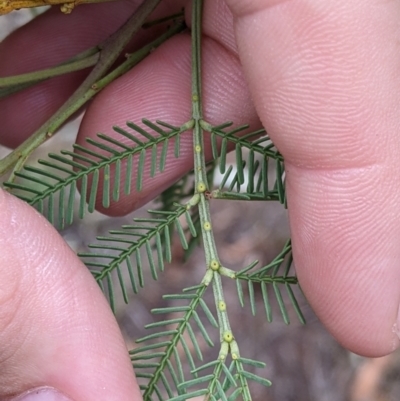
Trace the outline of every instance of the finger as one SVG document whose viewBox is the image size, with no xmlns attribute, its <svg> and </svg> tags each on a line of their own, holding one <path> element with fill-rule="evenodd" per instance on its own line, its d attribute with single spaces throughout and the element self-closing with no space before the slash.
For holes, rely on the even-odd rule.
<svg viewBox="0 0 400 401">
<path fill-rule="evenodd" d="M 99 288 L 87 270 L 53 228 L 35 211 L 23 202 L 0 190 L 0 224 L 2 228 L 0 235 L 0 273 L 2 280 L 0 287 L 0 399 L 5 399 L 33 389 L 48 386 L 56 389 L 73 401 L 106 400 L 141 400 L 140 395 L 126 348 L 115 320 Z M 34 401 L 47 400 L 45 391 L 42 397 Z M 50 398 L 55 401 L 65 401 L 61 398 Z"/>
<path fill-rule="evenodd" d="M 102 3 L 78 6 L 70 15 L 63 14 L 57 9 L 53 9 L 39 16 L 23 27 L 13 33 L 0 44 L 0 76 L 5 77 L 34 71 L 54 66 L 81 52 L 102 42 L 122 24 L 141 2 L 138 0 L 126 0 L 113 3 Z M 41 126 L 65 101 L 74 91 L 90 70 L 85 70 L 54 78 L 17 93 L 9 97 L 0 99 L 0 118 L 2 122 L 0 142 L 9 147 L 16 147 L 33 132 Z M 161 27 L 156 27 L 152 29 L 141 30 L 131 44 L 129 51 L 135 50 L 159 34 Z M 177 11 L 182 7 L 182 2 L 173 2 L 163 1 L 154 13 L 154 18 Z"/>
<path fill-rule="evenodd" d="M 142 117 L 152 121 L 160 120 L 179 126 L 191 118 L 191 44 L 189 34 L 182 34 L 173 38 L 153 52 L 150 56 L 134 69 L 110 85 L 92 102 L 83 119 L 77 141 L 81 145 L 91 148 L 84 140 L 88 137 L 94 138 L 97 133 L 101 132 L 122 142 L 129 147 L 133 145 L 127 139 L 113 131 L 112 126 L 126 127 L 127 120 L 140 124 Z M 211 1 L 205 3 L 204 16 L 204 34 L 202 52 L 203 95 L 204 117 L 210 124 L 219 124 L 232 120 L 235 124 L 248 123 L 255 129 L 261 125 L 252 103 L 236 52 L 232 27 L 232 16 L 223 1 Z M 146 203 L 174 182 L 193 167 L 192 134 L 187 132 L 180 137 L 180 158 L 174 158 L 174 141 L 170 144 L 165 171 L 156 174 L 154 178 L 150 177 L 150 152 L 147 152 L 145 172 L 143 178 L 143 188 L 141 192 L 134 191 L 129 195 L 121 195 L 120 200 L 112 203 L 108 209 L 102 207 L 101 185 L 99 192 L 97 206 L 100 211 L 112 215 L 124 215 Z M 138 158 L 134 160 L 134 175 L 131 188 L 136 188 L 136 179 Z M 206 150 L 209 154 L 210 144 L 206 142 Z"/>
<path fill-rule="evenodd" d="M 226 0 L 235 15 L 235 29 L 240 54 L 256 107 L 264 125 L 285 158 L 288 202 L 296 268 L 302 288 L 319 317 L 341 343 L 355 352 L 371 356 L 383 355 L 392 351 L 399 345 L 398 320 L 400 281 L 400 249 L 398 245 L 400 231 L 398 139 L 399 123 L 400 79 L 398 73 L 400 62 L 398 55 L 400 3 L 375 0 L 363 1 L 246 1 Z"/>
</svg>

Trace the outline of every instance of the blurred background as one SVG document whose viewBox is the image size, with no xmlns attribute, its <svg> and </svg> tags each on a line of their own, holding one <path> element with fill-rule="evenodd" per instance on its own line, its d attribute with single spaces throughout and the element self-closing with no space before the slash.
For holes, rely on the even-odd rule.
<svg viewBox="0 0 400 401">
<path fill-rule="evenodd" d="M 274 322 L 268 323 L 265 318 L 262 297 L 256 291 L 257 316 L 253 317 L 248 303 L 243 309 L 239 304 L 235 287 L 230 288 L 228 281 L 226 296 L 233 331 L 243 356 L 265 362 L 267 367 L 255 373 L 272 380 L 273 386 L 267 389 L 254 386 L 253 393 L 254 401 L 395 401 L 400 400 L 400 351 L 383 358 L 371 359 L 357 356 L 342 348 L 325 330 L 299 293 L 300 306 L 308 323 L 304 326 L 299 323 L 292 309 L 288 307 L 291 321 L 290 325 L 286 325 L 281 318 L 278 306 L 273 304 Z M 226 266 L 238 270 L 256 259 L 265 265 L 278 253 L 289 236 L 286 212 L 280 204 L 261 202 L 240 202 L 214 201 L 212 205 L 212 214 L 220 258 Z M 173 261 L 159 279 L 148 286 L 150 290 L 142 291 L 126 306 L 121 299 L 117 299 L 116 315 L 129 348 L 135 348 L 134 340 L 147 334 L 142 326 L 154 321 L 149 309 L 168 305 L 162 298 L 163 294 L 179 293 L 181 289 L 196 284 L 204 271 L 204 259 L 200 249 L 196 249 L 189 260 L 185 261 L 183 252 L 179 245 L 173 248 Z M 88 244 L 93 243 L 98 235 L 106 235 L 109 230 L 131 222 L 133 215 L 112 219 L 94 212 L 83 221 L 75 219 L 75 223 L 61 233 L 72 248 L 78 252 L 87 250 Z M 71 148 L 79 123 L 78 118 L 63 129 L 63 134 L 49 141 L 36 153 L 35 158 L 45 158 L 47 153 Z M 32 11 L 23 10 L 0 17 L 0 41 L 15 29 L 30 20 L 35 15 Z M 215 351 L 200 343 L 205 359 L 211 358 Z M 212 291 L 207 291 L 206 300 L 213 306 Z M 8 149 L 0 146 L 0 158 L 9 153 Z M 147 208 L 135 212 L 134 216 L 142 216 Z"/>
</svg>

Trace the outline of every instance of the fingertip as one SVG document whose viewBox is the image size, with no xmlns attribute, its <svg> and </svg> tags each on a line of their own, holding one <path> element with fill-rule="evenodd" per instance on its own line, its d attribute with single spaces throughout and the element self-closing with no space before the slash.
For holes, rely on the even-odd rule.
<svg viewBox="0 0 400 401">
<path fill-rule="evenodd" d="M 384 167 L 378 166 L 338 170 L 318 170 L 299 168 L 288 163 L 286 166 L 288 203 L 294 260 L 299 281 L 305 295 L 319 318 L 339 342 L 347 348 L 356 353 L 367 356 L 382 356 L 395 350 L 400 343 L 395 331 L 400 300 L 400 276 L 398 270 L 400 259 L 400 252 L 397 240 L 400 236 L 400 221 L 398 201 L 390 195 L 391 187 L 390 178 Z"/>
<path fill-rule="evenodd" d="M 400 180 L 395 172 L 399 169 L 398 108 L 400 100 L 399 60 L 397 56 L 399 3 L 368 1 L 268 1 L 250 0 L 245 2 L 226 0 L 234 14 L 239 53 L 259 115 L 271 138 L 285 158 L 287 196 L 295 264 L 303 291 L 319 317 L 338 341 L 357 353 L 372 356 L 387 354 L 398 346 L 398 338 L 394 329 L 400 297 L 400 250 L 397 243 L 400 233 L 400 200 L 398 194 Z"/>
<path fill-rule="evenodd" d="M 55 230 L 42 216 L 23 202 L 0 190 L 0 224 L 2 228 L 0 235 L 0 275 L 2 279 L 0 288 L 0 398 L 14 396 L 28 390 L 45 386 L 53 387 L 74 401 L 105 399 L 140 400 L 140 392 L 134 378 L 131 362 L 119 329 L 108 305 L 98 286 L 89 272 Z"/>
</svg>

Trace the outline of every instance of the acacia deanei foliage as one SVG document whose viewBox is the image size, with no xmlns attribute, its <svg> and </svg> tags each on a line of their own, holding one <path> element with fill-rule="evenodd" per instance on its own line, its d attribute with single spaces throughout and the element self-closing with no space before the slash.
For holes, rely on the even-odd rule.
<svg viewBox="0 0 400 401">
<path fill-rule="evenodd" d="M 151 282 L 144 282 L 144 270 L 148 268 L 154 281 L 158 279 L 172 258 L 171 245 L 174 237 L 179 238 L 180 245 L 188 252 L 198 244 L 204 249 L 204 272 L 202 280 L 176 294 L 165 295 L 172 306 L 155 309 L 152 313 L 166 316 L 146 326 L 150 334 L 137 340 L 138 346 L 129 352 L 145 401 L 183 401 L 198 397 L 214 401 L 252 400 L 249 383 L 256 382 L 268 387 L 271 383 L 268 379 L 254 373 L 254 367 L 264 367 L 262 362 L 247 358 L 231 329 L 229 311 L 232 306 L 225 301 L 224 281 L 233 280 L 236 284 L 238 298 L 241 305 L 249 302 L 252 314 L 272 322 L 271 298 L 275 297 L 285 323 L 289 323 L 289 316 L 283 299 L 288 297 L 300 320 L 305 322 L 292 289 L 298 282 L 292 271 L 291 245 L 289 239 L 279 254 L 267 265 L 261 267 L 256 261 L 238 271 L 232 270 L 219 258 L 209 204 L 220 199 L 245 202 L 258 201 L 276 201 L 285 206 L 284 163 L 282 157 L 263 130 L 250 132 L 247 126 L 234 126 L 232 122 L 222 122 L 215 127 L 203 119 L 201 84 L 201 38 L 202 0 L 193 0 L 192 29 L 192 68 L 191 119 L 181 126 L 175 126 L 163 121 L 127 122 L 125 127 L 113 127 L 120 140 L 99 133 L 96 140 L 87 140 L 89 146 L 74 145 L 73 150 L 49 155 L 37 165 L 27 163 L 29 155 L 52 134 L 77 110 L 104 87 L 134 66 L 155 48 L 173 35 L 185 29 L 181 15 L 171 16 L 169 29 L 157 39 L 127 57 L 123 63 L 115 67 L 114 62 L 131 38 L 143 25 L 160 0 L 146 0 L 121 28 L 100 45 L 88 50 L 53 68 L 13 77 L 0 78 L 0 96 L 4 97 L 54 76 L 93 66 L 89 75 L 67 102 L 23 144 L 0 161 L 0 174 L 12 171 L 4 187 L 37 209 L 59 230 L 71 224 L 74 218 L 82 219 L 95 208 L 96 200 L 100 197 L 105 208 L 118 201 L 121 195 L 142 189 L 146 160 L 152 177 L 165 170 L 169 146 L 174 147 L 174 157 L 180 158 L 180 136 L 189 131 L 193 136 L 194 170 L 159 196 L 159 208 L 148 211 L 148 218 L 134 218 L 132 224 L 116 228 L 90 246 L 90 251 L 79 255 L 90 270 L 114 309 L 114 295 L 120 290 L 126 303 L 145 286 L 151 288 Z M 199 340 L 215 350 L 213 359 L 204 362 Z M 256 311 L 255 290 L 261 292 L 265 311 Z M 204 152 L 204 139 L 211 141 L 212 160 L 207 162 Z M 213 184 L 214 172 L 218 169 L 224 178 L 216 189 Z M 212 291 L 216 304 L 208 305 L 203 298 L 206 291 Z M 227 161 L 227 152 L 234 148 L 235 161 L 231 166 Z M 219 332 L 219 341 L 215 345 L 211 339 L 210 330 Z"/>
</svg>

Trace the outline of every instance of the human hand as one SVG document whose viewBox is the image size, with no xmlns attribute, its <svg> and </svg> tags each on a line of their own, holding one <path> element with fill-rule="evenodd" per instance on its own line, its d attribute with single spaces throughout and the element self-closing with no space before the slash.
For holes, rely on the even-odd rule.
<svg viewBox="0 0 400 401">
<path fill-rule="evenodd" d="M 396 327 L 399 304 L 399 211 L 397 165 L 398 145 L 396 139 L 400 90 L 397 50 L 400 6 L 396 3 L 374 0 L 329 2 L 325 0 L 259 1 L 225 0 L 235 16 L 234 22 L 224 1 L 206 1 L 204 23 L 204 86 L 205 116 L 212 124 L 231 119 L 237 124 L 246 122 L 256 129 L 260 119 L 285 159 L 288 202 L 296 270 L 303 290 L 320 319 L 343 345 L 360 354 L 377 356 L 392 352 L 399 344 Z M 0 344 L 7 344 L 7 350 L 0 349 L 0 362 L 8 374 L 2 388 L 10 394 L 40 385 L 54 386 L 76 401 L 97 398 L 127 400 L 138 394 L 120 336 L 105 304 L 85 269 L 35 213 L 7 194 L 1 206 L 4 234 L 1 243 L 14 248 L 1 254 L 0 275 L 12 283 L 8 302 L 0 319 Z M 78 143 L 100 131 L 112 135 L 111 126 L 145 117 L 180 124 L 182 115 L 190 116 L 190 39 L 183 33 L 162 46 L 137 67 L 104 90 L 89 107 L 80 129 Z M 125 19 L 133 2 L 78 7 L 68 18 L 54 9 L 15 33 L 1 45 L 0 75 L 5 76 L 53 65 L 100 41 Z M 0 102 L 0 117 L 5 143 L 14 146 L 56 110 L 83 77 L 78 73 L 49 81 Z M 182 157 L 169 163 L 165 173 L 143 183 L 143 192 L 124 198 L 107 212 L 121 215 L 144 203 L 192 167 L 191 137 L 182 142 Z M 32 234 L 42 245 L 32 268 Z M 67 360 L 60 362 L 54 349 L 63 349 Z M 54 268 L 52 291 L 45 291 L 51 272 Z M 33 282 L 37 291 L 24 292 L 20 280 L 28 287 Z M 24 222 L 27 232 L 22 236 L 17 221 Z M 75 313 L 75 305 L 81 305 L 82 314 Z M 116 349 L 108 352 L 109 344 L 115 344 Z M 10 349 L 15 351 L 12 358 L 6 356 Z M 89 328 L 90 335 L 81 335 Z M 71 275 L 68 281 L 63 274 Z"/>
</svg>

